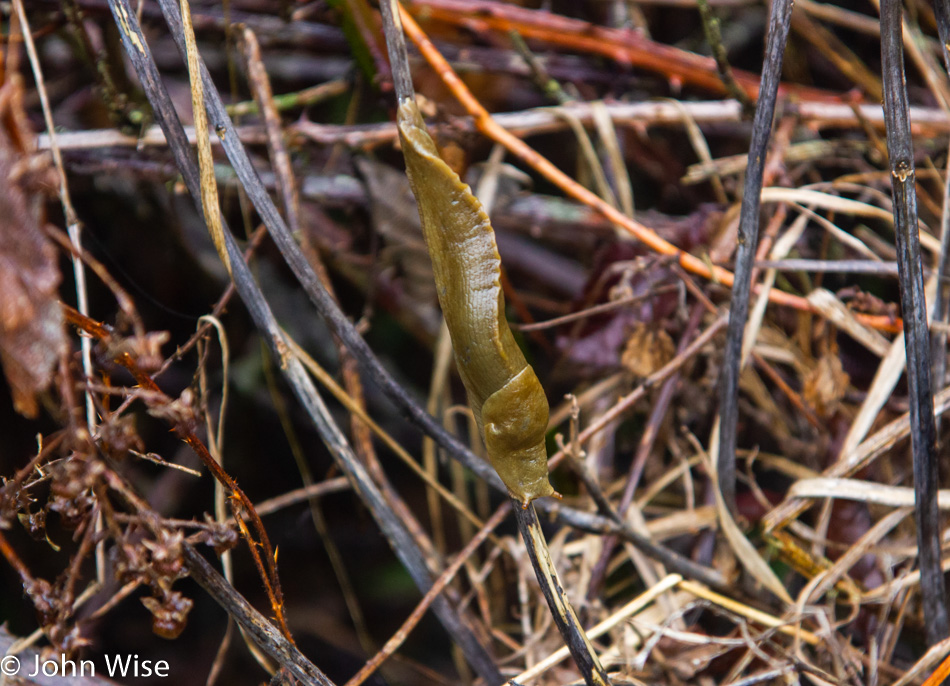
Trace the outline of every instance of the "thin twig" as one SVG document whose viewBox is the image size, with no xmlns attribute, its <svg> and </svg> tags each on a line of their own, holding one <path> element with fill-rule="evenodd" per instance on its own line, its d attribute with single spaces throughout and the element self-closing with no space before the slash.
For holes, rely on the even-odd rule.
<svg viewBox="0 0 950 686">
<path fill-rule="evenodd" d="M 54 123 L 41 66 L 26 13 L 21 0 L 14 0 L 13 6 L 28 54 L 41 104 L 59 183 L 59 197 L 66 221 L 69 238 L 76 252 L 82 252 L 82 225 L 72 203 L 61 151 L 57 145 Z M 89 314 L 89 302 L 85 266 L 79 256 L 74 254 L 71 261 L 78 309 L 85 315 Z M 84 337 L 79 340 L 83 373 L 88 381 L 93 379 L 92 350 L 92 341 Z M 88 390 L 84 391 L 86 427 L 90 435 L 95 435 L 98 419 L 92 395 Z M 104 542 L 99 542 L 96 551 L 96 570 L 98 583 L 105 584 L 106 566 Z M 101 516 L 96 523 L 97 530 L 102 531 Z"/>
<path fill-rule="evenodd" d="M 742 104 L 743 108 L 748 114 L 754 110 L 755 105 L 746 90 L 742 88 L 736 79 L 728 59 L 727 51 L 721 36 L 719 19 L 715 15 L 707 0 L 697 0 L 697 5 L 702 23 L 705 36 L 714 58 L 723 83 L 729 94 Z"/>
<path fill-rule="evenodd" d="M 790 25 L 791 3 L 787 0 L 776 0 L 771 6 L 768 37 L 762 82 L 753 122 L 752 139 L 750 144 L 738 233 L 735 272 L 735 280 L 733 284 L 725 357 L 720 378 L 720 407 L 721 425 L 717 471 L 719 486 L 727 507 L 735 514 L 736 480 L 736 435 L 738 416 L 738 383 L 740 370 L 742 343 L 748 314 L 753 265 L 758 239 L 759 212 L 766 152 L 770 138 L 786 41 Z"/>
<path fill-rule="evenodd" d="M 590 686 L 608 686 L 610 683 L 594 649 L 580 625 L 572 606 L 567 598 L 552 560 L 534 507 L 530 504 L 525 508 L 513 498 L 512 504 L 518 526 L 543 594 L 550 608 L 553 619 L 586 683 Z"/>
<path fill-rule="evenodd" d="M 237 290 L 298 399 L 313 422 L 337 463 L 348 475 L 396 554 L 420 589 L 427 590 L 433 583 L 423 554 L 350 448 L 301 364 L 289 351 L 272 312 L 255 282 L 230 232 L 225 228 L 224 235 Z M 372 353 L 318 282 L 252 167 L 204 65 L 199 63 L 209 117 L 259 213 L 310 295 L 319 294 L 319 300 L 339 326 L 358 340 L 371 358 Z M 169 96 L 163 85 L 145 38 L 127 0 L 110 0 L 110 7 L 122 35 L 123 45 L 144 87 L 193 199 L 201 198 L 197 167 Z M 434 602 L 434 611 L 480 675 L 488 681 L 499 682 L 501 677 L 487 649 L 462 620 L 443 595 Z M 180 18 L 173 0 L 163 0 L 161 7 L 176 42 L 181 40 Z M 404 391 L 393 382 L 393 386 L 405 396 Z"/>
<path fill-rule="evenodd" d="M 941 216 L 941 243 L 937 269 L 938 283 L 932 310 L 932 322 L 937 323 L 946 322 L 950 312 L 950 300 L 947 296 L 947 285 L 946 278 L 950 269 L 950 156 L 948 156 L 946 178 L 944 182 L 944 192 Z M 945 68 L 950 74 L 950 0 L 934 0 L 934 10 Z M 936 327 L 932 333 L 933 374 L 937 389 L 943 388 L 945 382 L 947 359 L 947 332 Z M 940 435 L 940 418 L 936 419 L 936 434 Z"/>
<path fill-rule="evenodd" d="M 526 39 L 535 39 L 585 54 L 598 55 L 640 68 L 675 77 L 683 82 L 719 93 L 728 90 L 719 77 L 714 59 L 655 42 L 636 32 L 598 26 L 576 19 L 570 19 L 548 12 L 490 0 L 412 0 L 411 5 L 414 13 L 427 19 L 445 22 L 451 25 L 467 25 L 474 13 L 478 18 L 478 25 L 505 34 L 515 29 Z M 833 100 L 834 96 L 827 92 L 794 84 L 782 83 L 782 92 L 792 95 Z M 748 72 L 733 70 L 735 80 L 754 98 L 762 87 L 759 77 Z"/>
<path fill-rule="evenodd" d="M 937 503 L 938 471 L 936 449 L 936 431 L 933 412 L 934 402 L 931 381 L 930 347 L 918 232 L 913 145 L 911 139 L 904 69 L 902 35 L 902 2 L 898 0 L 883 0 L 881 4 L 881 24 L 887 142 L 892 186 L 902 310 L 905 321 L 906 372 L 908 381 L 917 530 L 922 598 L 928 644 L 933 645 L 947 637 L 950 632 L 944 577 L 941 571 L 940 523 Z"/>
<path fill-rule="evenodd" d="M 185 560 L 190 574 L 208 593 L 254 640 L 261 649 L 305 684 L 316 684 L 320 686 L 334 686 L 333 682 L 318 668 L 299 652 L 296 646 L 275 629 L 271 623 L 249 603 L 190 545 L 186 543 L 182 546 Z"/>
<path fill-rule="evenodd" d="M 529 502 L 523 504 L 512 498 L 512 506 L 516 513 L 516 520 L 538 580 L 555 622 L 588 686 L 607 686 L 609 682 L 596 654 L 581 626 L 559 579 L 538 521 L 534 506 Z M 400 103 L 414 101 L 415 95 L 404 36 L 401 24 L 398 0 L 384 0 L 381 4 L 383 23 L 397 97 Z"/>
<path fill-rule="evenodd" d="M 433 601 L 452 580 L 461 568 L 508 514 L 509 503 L 504 503 L 485 523 L 482 527 L 456 556 L 456 558 L 443 572 L 409 616 L 379 652 L 355 675 L 344 686 L 360 686 L 398 649 L 421 619 Z"/>
</svg>

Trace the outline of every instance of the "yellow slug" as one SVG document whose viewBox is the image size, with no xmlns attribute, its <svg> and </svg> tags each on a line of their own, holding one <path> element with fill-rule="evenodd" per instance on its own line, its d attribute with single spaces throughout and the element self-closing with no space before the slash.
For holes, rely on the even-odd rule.
<svg viewBox="0 0 950 686">
<path fill-rule="evenodd" d="M 534 499 L 556 494 L 549 482 L 545 441 L 549 409 L 542 386 L 517 344 L 506 321 L 504 298 L 500 283 L 500 259 L 489 218 L 471 190 L 440 157 L 416 104 L 410 100 L 399 105 L 397 120 L 409 180 L 417 200 L 425 240 L 431 257 L 438 297 L 453 344 L 456 362 L 492 465 L 513 497 L 525 507 Z"/>
</svg>

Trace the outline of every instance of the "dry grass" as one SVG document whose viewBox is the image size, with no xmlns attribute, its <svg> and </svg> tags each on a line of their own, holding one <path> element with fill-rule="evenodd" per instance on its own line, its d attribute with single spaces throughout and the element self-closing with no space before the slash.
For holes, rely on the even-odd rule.
<svg viewBox="0 0 950 686">
<path fill-rule="evenodd" d="M 368 683 L 561 684 L 595 676 L 571 663 L 497 478 L 468 440 L 471 428 L 438 314 L 418 222 L 394 143 L 392 78 L 375 9 L 361 0 L 322 4 L 200 2 L 158 2 L 17 0 L 11 6 L 0 88 L 0 352 L 7 383 L 0 412 L 0 552 L 3 556 L 0 646 L 28 661 L 35 650 L 93 659 L 125 651 L 168 661 L 176 683 Z M 905 66 L 879 52 L 901 8 L 885 2 L 883 29 L 875 8 L 797 2 L 776 83 L 776 114 L 751 115 L 730 93 L 762 103 L 765 13 L 749 3 L 710 2 L 705 30 L 694 2 L 601 3 L 572 16 L 483 0 L 418 0 L 404 4 L 415 85 L 441 151 L 491 209 L 503 262 L 509 317 L 551 400 L 550 465 L 562 501 L 536 502 L 556 575 L 613 684 L 939 684 L 950 665 L 939 552 L 946 539 L 946 385 L 947 134 L 950 87 L 941 52 L 946 8 L 903 7 Z M 895 80 L 904 71 L 910 124 L 899 138 Z M 748 322 L 725 338 L 731 298 L 748 302 Z M 720 403 L 724 368 L 734 371 L 737 404 Z M 927 453 L 926 415 L 932 401 L 936 453 Z M 918 267 L 920 293 L 909 289 L 908 265 Z M 706 39 L 724 41 L 714 61 Z M 907 383 L 904 326 L 913 373 Z"/>
</svg>

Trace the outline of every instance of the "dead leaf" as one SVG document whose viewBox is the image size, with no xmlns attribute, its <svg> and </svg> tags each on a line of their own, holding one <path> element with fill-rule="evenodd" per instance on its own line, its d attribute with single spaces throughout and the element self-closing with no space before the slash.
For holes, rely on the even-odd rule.
<svg viewBox="0 0 950 686">
<path fill-rule="evenodd" d="M 850 377 L 843 369 L 839 354 L 827 353 L 820 358 L 812 369 L 805 373 L 803 380 L 803 394 L 805 399 L 816 411 L 821 416 L 828 416 L 834 413 L 849 387 Z"/>
<path fill-rule="evenodd" d="M 667 364 L 673 357 L 675 353 L 675 346 L 670 336 L 665 330 L 658 328 L 654 325 L 639 324 L 628 339 L 621 357 L 621 361 L 624 367 L 638 377 L 644 378 L 649 376 Z"/>
<path fill-rule="evenodd" d="M 35 417 L 38 410 L 36 394 L 46 388 L 52 380 L 53 372 L 68 344 L 57 292 L 60 279 L 56 251 L 41 229 L 41 206 L 34 193 L 27 190 L 24 180 L 36 173 L 31 167 L 31 155 L 17 146 L 5 127 L 0 137 L 0 359 L 10 386 L 16 410 L 24 416 Z M 18 96 L 0 99 L 7 104 L 7 111 L 0 114 L 9 124 L 18 120 L 11 111 L 21 105 Z M 18 88 L 18 81 L 9 81 L 0 90 Z"/>
<path fill-rule="evenodd" d="M 415 202 L 405 174 L 385 165 L 367 159 L 359 158 L 356 165 L 367 182 L 370 198 L 370 207 L 375 227 L 386 243 L 381 258 L 389 265 L 398 270 L 405 293 L 419 307 L 435 311 L 436 296 L 431 263 L 424 241 Z"/>
</svg>

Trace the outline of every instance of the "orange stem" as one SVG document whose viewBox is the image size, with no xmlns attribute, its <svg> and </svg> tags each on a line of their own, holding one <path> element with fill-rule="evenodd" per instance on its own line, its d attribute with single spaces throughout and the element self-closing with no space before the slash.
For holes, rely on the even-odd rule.
<svg viewBox="0 0 950 686">
<path fill-rule="evenodd" d="M 476 126 L 480 131 L 526 163 L 568 195 L 599 212 L 610 221 L 632 235 L 655 252 L 676 258 L 680 265 L 687 271 L 730 287 L 734 279 L 732 272 L 716 265 L 711 266 L 699 258 L 675 246 L 635 220 L 627 216 L 575 181 L 521 140 L 497 124 L 490 114 L 473 95 L 421 29 L 406 9 L 400 5 L 399 9 L 404 29 L 430 65 L 474 120 Z M 806 298 L 773 289 L 769 293 L 769 301 L 774 304 L 787 306 L 801 311 L 816 312 Z M 867 326 L 886 331 L 900 330 L 902 324 L 888 316 L 857 314 L 857 318 Z"/>
<path fill-rule="evenodd" d="M 418 15 L 451 25 L 505 34 L 515 31 L 524 38 L 536 40 L 580 53 L 598 55 L 619 63 L 663 74 L 673 82 L 684 83 L 722 94 L 729 94 L 719 75 L 714 59 L 653 41 L 632 31 L 606 27 L 533 9 L 477 0 L 409 0 Z M 780 85 L 780 93 L 803 99 L 840 102 L 840 96 L 823 90 L 784 83 Z M 759 75 L 733 68 L 733 73 L 741 87 L 753 100 L 757 98 L 760 82 Z"/>
<path fill-rule="evenodd" d="M 940 686 L 949 675 L 950 677 L 950 656 L 947 656 L 934 672 L 927 678 L 923 685 L 924 686 Z"/>
</svg>

